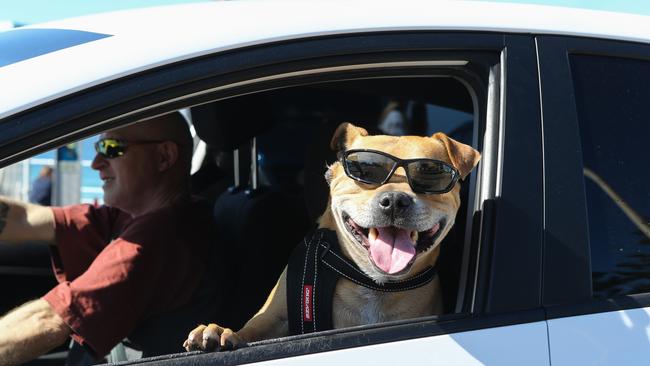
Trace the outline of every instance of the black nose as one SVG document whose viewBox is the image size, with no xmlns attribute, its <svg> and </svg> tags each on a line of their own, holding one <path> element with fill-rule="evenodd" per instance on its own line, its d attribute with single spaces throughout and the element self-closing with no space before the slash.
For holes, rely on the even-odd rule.
<svg viewBox="0 0 650 366">
<path fill-rule="evenodd" d="M 402 192 L 382 192 L 378 197 L 378 205 L 381 210 L 390 211 L 396 211 L 403 210 L 409 207 L 414 200 L 407 194 Z"/>
</svg>

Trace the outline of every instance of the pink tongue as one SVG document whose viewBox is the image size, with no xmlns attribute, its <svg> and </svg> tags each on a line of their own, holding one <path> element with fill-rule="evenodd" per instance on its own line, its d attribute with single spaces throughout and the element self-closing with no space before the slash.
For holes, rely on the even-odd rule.
<svg viewBox="0 0 650 366">
<path fill-rule="evenodd" d="M 378 236 L 373 240 L 369 240 L 371 257 L 376 266 L 385 272 L 391 274 L 398 272 L 405 268 L 415 255 L 416 251 L 415 246 L 407 230 L 390 227 L 378 228 Z"/>
</svg>

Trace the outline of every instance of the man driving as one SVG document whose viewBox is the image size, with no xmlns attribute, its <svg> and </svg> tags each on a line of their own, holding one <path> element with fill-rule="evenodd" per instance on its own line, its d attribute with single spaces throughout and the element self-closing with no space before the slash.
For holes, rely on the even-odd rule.
<svg viewBox="0 0 650 366">
<path fill-rule="evenodd" d="M 199 309 L 215 308 L 208 304 L 196 306 L 209 259 L 213 240 L 210 207 L 191 197 L 189 184 L 192 147 L 192 141 L 187 124 L 180 113 L 176 112 L 103 133 L 95 146 L 97 152 L 91 167 L 98 171 L 103 184 L 105 206 L 77 205 L 62 207 L 45 207 L 0 197 L 0 241 L 19 244 L 26 241 L 38 241 L 50 246 L 53 266 L 58 285 L 42 297 L 19 306 L 0 319 L 0 365 L 13 365 L 31 360 L 62 344 L 71 337 L 97 360 L 101 360 L 112 348 L 126 337 L 132 340 L 140 339 L 143 356 L 181 351 L 178 340 L 171 334 L 161 334 L 168 330 L 184 336 L 185 324 L 192 326 L 205 316 Z"/>
</svg>

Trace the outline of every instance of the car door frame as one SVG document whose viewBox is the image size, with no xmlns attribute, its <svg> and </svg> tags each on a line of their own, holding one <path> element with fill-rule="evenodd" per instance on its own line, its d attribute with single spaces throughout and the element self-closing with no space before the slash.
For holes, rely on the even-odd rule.
<svg viewBox="0 0 650 366">
<path fill-rule="evenodd" d="M 579 125 L 569 59 L 570 54 L 582 54 L 633 58 L 650 60 L 650 45 L 633 42 L 561 36 L 537 36 L 536 40 L 539 58 L 543 112 L 545 176 L 544 294 L 543 302 L 550 319 L 559 317 L 650 306 L 649 294 L 630 295 L 606 300 L 593 300 L 585 186 Z"/>
</svg>

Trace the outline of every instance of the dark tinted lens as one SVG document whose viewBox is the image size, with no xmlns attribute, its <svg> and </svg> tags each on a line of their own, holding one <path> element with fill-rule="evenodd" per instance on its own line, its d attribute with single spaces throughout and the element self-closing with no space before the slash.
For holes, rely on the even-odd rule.
<svg viewBox="0 0 650 366">
<path fill-rule="evenodd" d="M 124 151 L 124 145 L 120 142 L 116 140 L 110 139 L 103 139 L 98 141 L 95 145 L 95 149 L 97 153 L 107 158 L 114 158 L 123 155 Z"/>
<path fill-rule="evenodd" d="M 393 160 L 383 155 L 371 152 L 354 152 L 348 154 L 346 157 L 345 162 L 347 169 L 347 173 L 352 177 L 367 183 L 381 184 L 385 181 L 391 171 L 395 163 Z"/>
<path fill-rule="evenodd" d="M 408 174 L 410 178 L 413 190 L 421 192 L 429 192 L 433 193 L 446 191 L 451 188 L 451 185 L 454 181 L 456 173 L 452 167 L 441 162 L 425 160 L 413 162 L 408 165 Z"/>
</svg>

